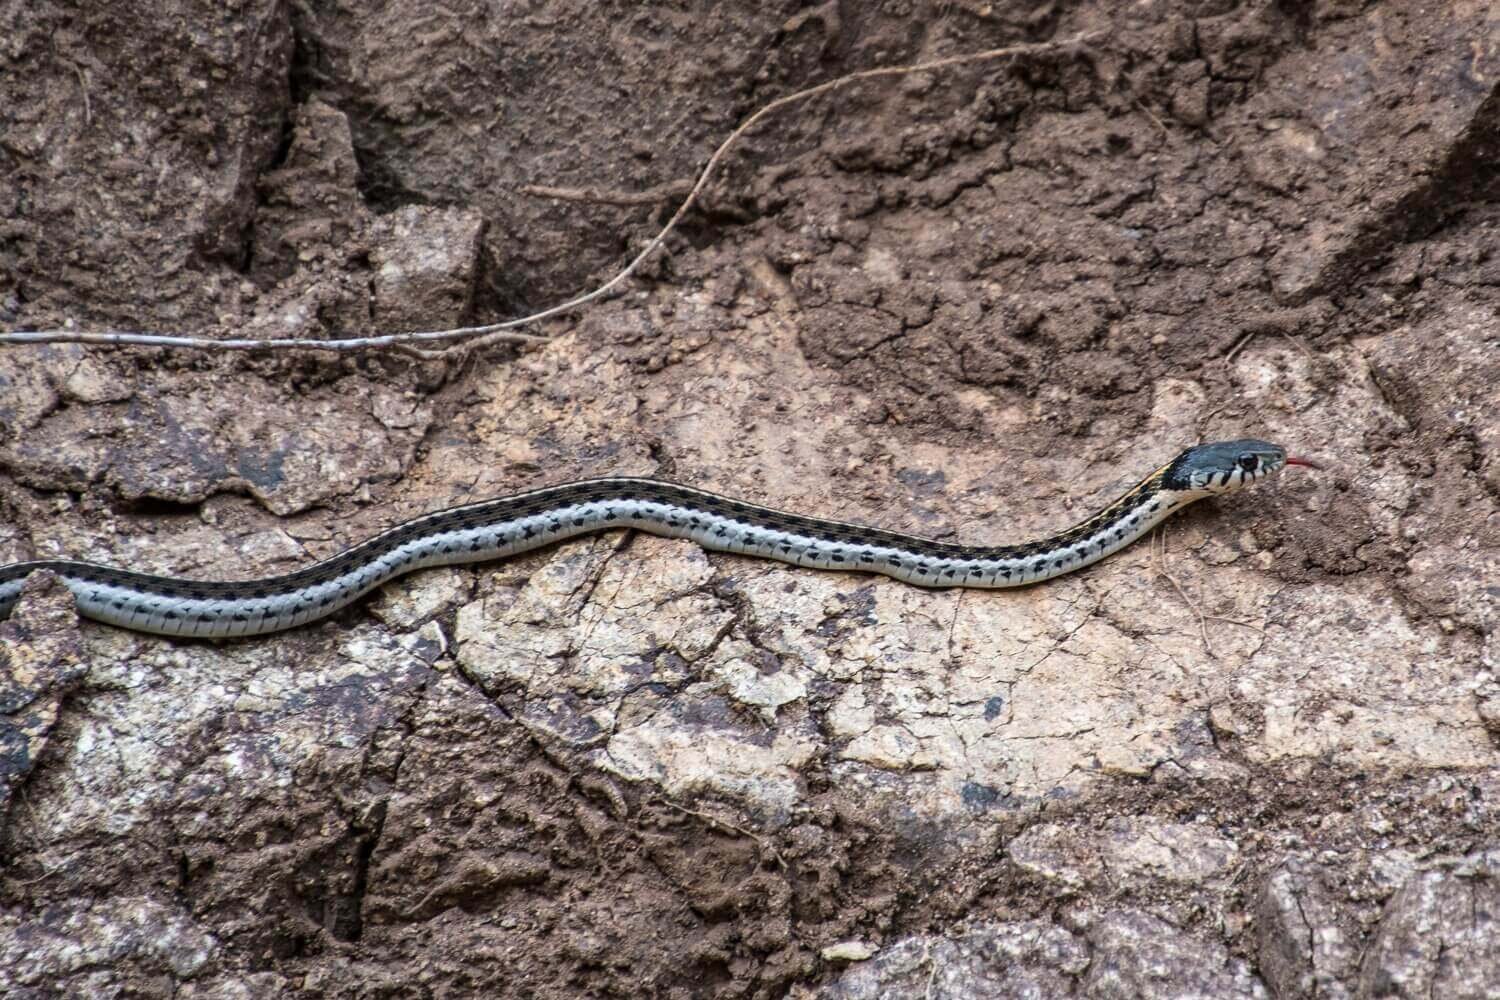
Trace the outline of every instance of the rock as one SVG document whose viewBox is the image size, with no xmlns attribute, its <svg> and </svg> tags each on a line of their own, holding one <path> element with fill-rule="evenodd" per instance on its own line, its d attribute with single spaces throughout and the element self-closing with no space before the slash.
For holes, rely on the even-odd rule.
<svg viewBox="0 0 1500 1000">
<path fill-rule="evenodd" d="M 1105 866 L 1115 882 L 1164 880 L 1193 884 L 1203 884 L 1221 880 L 1230 873 L 1240 857 L 1237 846 L 1202 825 L 1162 822 L 1149 817 L 1121 817 L 1109 821 L 1101 850 Z"/>
<path fill-rule="evenodd" d="M 1108 821 L 1105 830 L 1083 832 L 1058 824 L 1038 824 L 1027 829 L 1006 847 L 1009 858 L 1023 869 L 1073 889 L 1115 887 L 1127 885 L 1147 886 L 1161 880 L 1197 886 L 1222 880 L 1239 857 L 1236 845 L 1199 826 L 1159 821 L 1151 817 L 1119 817 Z"/>
<path fill-rule="evenodd" d="M 1278 1000 L 1297 998 L 1324 998 L 1336 1000 L 1353 996 L 1353 980 L 1359 956 L 1356 944 L 1361 932 L 1324 883 L 1325 878 L 1337 876 L 1301 859 L 1292 858 L 1282 864 L 1263 881 L 1256 909 L 1257 931 L 1260 941 L 1259 968 Z"/>
<path fill-rule="evenodd" d="M 1500 995 L 1500 847 L 1467 856 L 1457 864 L 1416 874 L 1390 899 L 1360 965 L 1356 997 L 1361 999 L 1442 997 L 1457 1000 L 1479 1000 Z"/>
<path fill-rule="evenodd" d="M 985 923 L 955 937 L 922 936 L 905 939 L 884 947 L 877 956 L 852 968 L 816 995 L 833 1000 L 882 1000 L 889 997 L 931 997 L 935 1000 L 1021 1000 L 1032 997 L 1066 998 L 1073 996 L 1072 984 L 1091 961 L 1086 944 L 1077 937 L 1044 921 Z"/>
<path fill-rule="evenodd" d="M 484 217 L 474 210 L 440 209 L 423 206 L 405 206 L 377 219 L 372 227 L 373 301 L 374 320 L 384 332 L 443 329 L 464 324 L 471 309 L 480 267 L 481 242 L 485 228 Z"/>
<path fill-rule="evenodd" d="M 14 478 L 36 489 L 59 490 L 98 484 L 122 501 L 195 505 L 218 493 L 249 494 L 275 514 L 293 514 L 349 492 L 367 481 L 393 478 L 409 466 L 430 419 L 430 408 L 423 404 L 405 428 L 385 427 L 365 406 L 347 407 L 346 398 L 372 399 L 391 392 L 356 375 L 344 380 L 338 389 L 292 395 L 283 387 L 260 381 L 223 393 L 203 385 L 176 385 L 166 372 L 132 372 L 128 419 L 123 405 L 65 408 L 39 420 L 36 427 L 8 441 L 0 434 L 0 457 Z M 130 448 L 107 446 L 104 425 L 126 418 L 132 429 Z M 22 375 L 27 365 L 19 355 L 0 355 L 0 381 Z"/>
<path fill-rule="evenodd" d="M 1186 932 L 1140 911 L 1122 910 L 1087 915 L 1081 923 L 1092 954 L 1078 995 L 1103 1000 L 1187 1000 L 1191 998 L 1245 998 L 1249 1000 L 1269 1000 L 1270 994 L 1244 961 L 1231 957 L 1221 944 Z"/>
<path fill-rule="evenodd" d="M 84 657 L 73 597 L 57 578 L 44 570 L 30 577 L 8 619 L 0 622 L 0 836 L 9 821 L 15 793 L 24 786 L 46 753 L 66 698 L 79 686 L 85 674 Z"/>
<path fill-rule="evenodd" d="M 347 243 L 370 223 L 358 186 L 359 170 L 348 118 L 338 109 L 315 98 L 296 108 L 291 125 L 291 140 L 283 163 L 265 174 L 260 183 L 263 204 L 256 216 L 254 274 L 263 282 L 285 278 L 302 265 L 319 258 L 337 259 L 346 251 Z"/>
<path fill-rule="evenodd" d="M 930 997 L 945 1000 L 1003 1000 L 1042 997 L 1052 1000 L 1122 998 L 1145 1000 L 1232 1000 L 1268 1000 L 1270 995 L 1242 962 L 1229 957 L 1225 949 L 1137 911 L 1118 910 L 1076 915 L 1077 927 L 1069 931 L 1045 921 L 986 923 L 954 937 L 926 936 L 904 939 L 884 948 L 878 956 L 844 973 L 820 995 L 834 1000 L 857 1000 L 891 997 Z"/>
<path fill-rule="evenodd" d="M 825 947 L 819 954 L 825 961 L 856 962 L 867 960 L 877 953 L 879 949 L 875 945 L 862 941 L 855 940 L 842 942 Z"/>
<path fill-rule="evenodd" d="M 1007 846 L 1007 855 L 1017 865 L 1030 873 L 1075 890 L 1099 884 L 1104 874 L 1104 864 L 1093 844 L 1095 838 L 1080 833 L 1060 824 L 1039 823 L 1030 827 Z"/>
<path fill-rule="evenodd" d="M 0 844 L 0 963 L 25 967 L 31 994 L 82 996 L 704 996 L 1321 997 L 1486 992 L 1488 871 L 1500 793 L 1496 700 L 1497 453 L 1496 12 L 1486 3 L 993 4 L 586 4 L 533 0 L 509 17 L 396 0 L 370 18 L 355 4 L 35 3 L 0 6 L 0 322 L 12 326 L 320 338 L 506 318 L 589 291 L 643 247 L 723 136 L 764 102 L 850 71 L 1090 31 L 1088 40 L 843 87 L 777 109 L 730 151 L 664 247 L 616 291 L 535 328 L 547 341 L 447 365 L 391 354 L 181 353 L 57 345 L 0 350 L 0 560 L 74 557 L 219 581 L 289 573 L 424 512 L 595 475 L 659 475 L 784 509 L 987 546 L 1044 537 L 1090 516 L 1195 440 L 1257 435 L 1322 462 L 1176 514 L 1142 544 L 1042 587 L 964 593 L 781 565 L 624 531 L 566 541 L 505 562 L 413 576 L 313 626 L 248 642 L 177 642 L 75 621 L 53 593 L 2 627 L 10 806 Z"/>
<path fill-rule="evenodd" d="M 0 913 L 0 967 L 7 969 L 8 985 L 41 991 L 51 989 L 61 982 L 79 982 L 80 975 L 88 975 L 89 992 L 118 990 L 129 974 L 166 975 L 183 982 L 194 980 L 220 956 L 220 943 L 178 910 L 148 898 L 119 897 L 108 901 L 65 901 L 33 920 L 19 919 L 11 913 Z"/>
<path fill-rule="evenodd" d="M 472 585 L 467 574 L 456 568 L 443 568 L 434 571 L 401 578 L 387 585 L 370 607 L 371 613 L 394 628 L 410 630 L 457 607 L 467 599 Z"/>
</svg>

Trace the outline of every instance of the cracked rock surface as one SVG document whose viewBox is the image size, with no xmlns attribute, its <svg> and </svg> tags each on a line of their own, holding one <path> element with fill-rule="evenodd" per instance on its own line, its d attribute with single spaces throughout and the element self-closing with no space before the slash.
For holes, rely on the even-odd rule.
<svg viewBox="0 0 1500 1000">
<path fill-rule="evenodd" d="M 644 244 L 713 146 L 765 101 L 857 69 L 1095 31 L 1088 44 L 839 90 L 749 132 L 661 255 L 618 295 L 537 327 L 547 344 L 489 349 L 462 363 L 405 358 L 133 353 L 63 346 L 0 350 L 0 561 L 64 556 L 217 580 L 283 573 L 430 509 L 584 476 L 653 474 L 792 509 L 966 542 L 1018 541 L 1077 521 L 1197 440 L 1263 436 L 1326 464 L 1184 512 L 1146 541 L 1089 570 L 1017 592 L 947 592 L 700 551 L 690 543 L 619 532 L 572 540 L 506 562 L 413 574 L 326 623 L 235 643 L 171 642 L 78 621 L 64 592 L 38 577 L 0 632 L 0 992 L 21 997 L 639 997 L 1476 998 L 1500 995 L 1500 687 L 1495 675 L 1500 562 L 1500 17 L 1491 3 L 901 4 L 445 5 L 154 0 L 145 4 L 0 4 L 0 325 L 328 338 L 495 321 L 588 289 Z"/>
</svg>

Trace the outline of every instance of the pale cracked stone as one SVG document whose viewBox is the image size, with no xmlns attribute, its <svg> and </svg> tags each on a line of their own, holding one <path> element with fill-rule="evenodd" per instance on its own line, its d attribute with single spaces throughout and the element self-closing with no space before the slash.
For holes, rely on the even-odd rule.
<svg viewBox="0 0 1500 1000">
<path fill-rule="evenodd" d="M 10 985 L 45 989 L 49 984 L 91 968 L 104 967 L 122 973 L 131 969 L 149 975 L 169 974 L 180 980 L 191 980 L 219 955 L 220 945 L 213 935 L 199 928 L 187 913 L 150 898 L 120 897 L 98 902 L 59 901 L 39 915 L 29 918 L 0 913 L 0 964 Z"/>
<path fill-rule="evenodd" d="M 765 789 L 773 813 L 796 798 L 786 756 L 765 756 L 765 724 L 811 741 L 812 753 L 864 803 L 914 816 L 970 818 L 991 809 L 1084 795 L 1099 776 L 1178 774 L 1240 781 L 1245 766 L 1216 748 L 1213 733 L 1230 733 L 1248 761 L 1331 755 L 1357 763 L 1479 766 L 1500 761 L 1466 685 L 1478 653 L 1474 637 L 1415 622 L 1377 581 L 1352 578 L 1288 588 L 1263 571 L 1265 550 L 1253 520 L 1228 539 L 1206 515 L 1171 521 L 1156 548 L 1140 544 L 1083 573 L 1019 591 L 928 591 L 886 579 L 813 572 L 734 556 L 706 555 L 689 543 L 638 536 L 617 553 L 615 536 L 569 543 L 544 555 L 537 571 L 499 570 L 459 614 L 458 658 L 467 670 L 528 724 L 595 751 L 607 746 L 612 768 L 644 780 L 670 776 L 674 788 L 716 786 L 679 748 L 760 746 L 746 758 L 769 767 L 764 785 L 734 773 L 720 783 L 742 795 Z M 1327 417 L 1327 447 L 1354 446 L 1375 420 L 1364 384 L 1351 380 L 1330 393 L 1316 387 L 1300 352 L 1251 346 L 1234 363 L 1246 395 L 1263 403 L 1276 437 L 1296 444 L 1307 412 Z M 721 377 L 748 364 L 736 355 L 702 368 L 703 389 L 690 414 L 692 454 L 738 454 L 767 445 L 759 460 L 766 476 L 791 475 L 805 437 L 777 429 L 784 447 L 726 436 L 740 395 L 759 383 L 750 371 L 745 386 Z M 916 441 L 905 461 L 946 471 L 945 492 L 956 498 L 988 497 L 990 468 L 978 457 Z M 1024 538 L 1068 518 L 992 508 L 997 526 L 965 526 L 974 540 Z M 1386 474 L 1369 484 L 1371 522 L 1394 531 L 1414 484 Z M 1103 499 L 1128 486 L 1135 474 L 1095 467 L 1069 494 Z M 1327 502 L 1329 485 L 1291 472 L 1261 490 L 1296 489 L 1314 503 Z M 1202 398 L 1192 383 L 1159 388 L 1164 421 Z M 560 435 L 600 434 L 597 428 L 543 400 L 537 417 L 561 422 Z M 1176 442 L 1165 442 L 1141 464 L 1169 459 Z M 1255 492 L 1222 500 L 1223 507 L 1254 505 Z M 507 401 L 506 375 L 497 374 L 496 401 Z M 1324 659 L 1315 671 L 1304 667 L 1310 649 Z M 1347 351 L 1333 361 L 1357 367 L 1358 357 Z M 1155 571 L 1170 571 L 1183 594 Z M 1339 405 L 1367 416 L 1340 417 Z M 594 378 L 619 375 L 606 365 Z"/>
<path fill-rule="evenodd" d="M 814 758 L 819 748 L 811 732 L 789 726 L 756 738 L 717 722 L 704 724 L 691 718 L 704 692 L 690 688 L 681 693 L 681 707 L 675 704 L 642 723 L 612 734 L 605 749 L 592 754 L 597 765 L 632 781 L 652 780 L 673 797 L 723 796 L 746 806 L 767 822 L 780 825 L 802 801 L 804 793 L 798 772 Z"/>
<path fill-rule="evenodd" d="M 935 772 L 910 808 L 937 814 L 968 810 L 974 801 L 1076 793 L 1088 785 L 1091 771 L 1147 774 L 1168 760 L 1202 768 L 1204 754 L 1183 742 L 1184 724 L 1197 710 L 1191 692 L 1205 705 L 1214 692 L 1216 665 L 1203 655 L 1190 613 L 1116 581 L 1138 573 L 1145 551 L 1123 555 L 1102 581 L 1076 577 L 1024 592 L 930 594 L 883 580 L 862 587 L 869 610 L 864 620 L 850 622 L 833 644 L 821 640 L 815 623 L 777 616 L 761 629 L 762 641 L 841 681 L 827 719 L 846 773 L 857 783 L 865 779 L 855 766 Z M 1254 632 L 1225 630 L 1217 636 L 1219 657 L 1244 658 L 1254 649 Z M 779 598 L 772 579 L 761 577 L 746 583 L 752 610 Z M 817 598 L 838 583 L 806 579 L 795 586 Z M 1235 610 L 1254 615 L 1266 602 L 1252 590 Z M 1129 684 L 1116 679 L 1128 671 Z"/>
<path fill-rule="evenodd" d="M 119 836 L 152 829 L 164 812 L 176 810 L 178 836 L 214 835 L 224 817 L 208 812 L 194 813 L 193 802 L 217 803 L 229 796 L 237 804 L 275 797 L 297 784 L 299 770 L 311 765 L 358 767 L 374 734 L 393 726 L 433 673 L 422 658 L 372 627 L 304 635 L 295 658 L 275 643 L 233 643 L 222 646 L 178 645 L 113 629 L 90 629 L 84 632 L 89 684 L 94 692 L 70 727 L 71 752 L 32 784 L 39 795 L 57 783 L 70 791 L 31 819 L 30 835 L 44 842 Z"/>
<path fill-rule="evenodd" d="M 1313 997 L 1342 1000 L 1351 996 L 1352 981 L 1358 960 L 1359 927 L 1326 882 L 1336 886 L 1343 874 L 1338 868 L 1325 868 L 1305 858 L 1293 857 L 1272 871 L 1262 884 L 1256 906 L 1259 967 L 1279 997 Z"/>
<path fill-rule="evenodd" d="M 373 312 L 376 322 L 386 329 L 443 329 L 462 323 L 472 305 L 485 223 L 483 215 L 475 210 L 408 204 L 375 219 L 371 227 Z"/>
<path fill-rule="evenodd" d="M 1219 883 L 1230 873 L 1240 854 L 1236 845 L 1202 825 L 1170 822 L 1147 816 L 1113 818 L 1100 830 L 1079 830 L 1059 824 L 1047 823 L 1032 825 L 1008 845 L 1007 854 L 1021 869 L 1076 889 L 1105 886 L 1146 885 L 1154 881 L 1199 885 Z"/>
<path fill-rule="evenodd" d="M 1500 756 L 1478 712 L 1474 691 L 1479 652 L 1473 636 L 1414 625 L 1398 602 L 1378 583 L 1347 579 L 1336 586 L 1316 585 L 1284 590 L 1275 603 L 1274 617 L 1290 626 L 1268 630 L 1265 643 L 1233 680 L 1236 695 L 1262 707 L 1263 731 L 1243 745 L 1247 755 L 1256 760 L 1321 757 L 1363 767 L 1457 766 L 1474 767 L 1494 766 Z M 1318 644 L 1310 648 L 1303 636 L 1317 634 Z M 1310 664 L 1299 658 L 1311 652 L 1316 661 Z"/>
<path fill-rule="evenodd" d="M 759 655 L 760 651 L 747 643 L 726 641 L 721 648 L 723 655 L 714 657 L 713 674 L 738 702 L 758 708 L 768 724 L 775 723 L 777 709 L 804 698 L 807 693 L 806 680 L 796 672 L 780 669 L 777 660 Z M 769 659 L 772 669 L 768 670 L 757 665 L 756 661 L 764 662 Z"/>
<path fill-rule="evenodd" d="M 400 578 L 384 586 L 369 606 L 371 613 L 393 628 L 411 630 L 466 601 L 471 589 L 469 576 L 460 570 L 452 568 L 442 568 Z"/>
<path fill-rule="evenodd" d="M 1413 876 L 1387 903 L 1378 929 L 1365 951 L 1359 972 L 1357 997 L 1364 1000 L 1441 997 L 1445 1000 L 1487 1000 L 1500 994 L 1500 848 L 1493 848 Z"/>
<path fill-rule="evenodd" d="M 867 960 L 879 951 L 878 947 L 867 942 L 859 940 L 851 940 L 828 946 L 821 950 L 820 955 L 825 961 L 855 962 Z"/>
<path fill-rule="evenodd" d="M 888 997 L 924 997 L 945 1000 L 1069 1000 L 1073 998 L 1096 1000 L 1269 1000 L 1269 993 L 1246 965 L 1217 943 L 1137 910 L 1075 913 L 1064 927 L 1046 920 L 982 923 L 957 930 L 949 936 L 927 935 L 903 939 L 883 948 L 878 955 L 849 969 L 816 995 L 830 1000 L 881 1000 Z"/>
<path fill-rule="evenodd" d="M 619 533 L 563 545 L 519 586 L 504 588 L 459 610 L 456 657 L 468 674 L 506 701 L 516 692 L 515 716 L 562 739 L 588 747 L 600 767 L 631 780 L 657 782 L 671 795 L 721 794 L 767 816 L 785 817 L 803 798 L 798 770 L 812 760 L 820 746 L 806 719 L 783 716 L 806 695 L 808 676 L 793 659 L 769 655 L 732 630 L 737 612 L 709 589 L 714 570 L 703 550 L 688 543 L 641 536 L 621 551 Z M 746 709 L 763 719 L 750 726 Z"/>
<path fill-rule="evenodd" d="M 703 658 L 714 647 L 735 615 L 705 589 L 713 574 L 705 554 L 695 546 L 646 536 L 634 539 L 624 553 L 615 551 L 626 537 L 622 531 L 569 543 L 548 554 L 543 566 L 518 587 L 504 586 L 459 609 L 456 638 L 459 662 L 487 689 L 516 684 L 532 697 L 565 691 L 592 698 L 618 699 L 644 681 L 673 684 L 687 679 L 686 666 Z M 609 712 L 599 717 L 601 726 L 608 729 Z"/>
</svg>

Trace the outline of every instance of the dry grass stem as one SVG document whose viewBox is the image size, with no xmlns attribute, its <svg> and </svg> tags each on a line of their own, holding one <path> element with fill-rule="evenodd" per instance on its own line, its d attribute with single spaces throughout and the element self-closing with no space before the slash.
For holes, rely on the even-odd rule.
<svg viewBox="0 0 1500 1000">
<path fill-rule="evenodd" d="M 1190 597 L 1177 579 L 1169 571 L 1166 564 L 1167 545 L 1165 527 L 1159 531 L 1154 533 L 1149 541 L 1149 548 L 1154 574 L 1163 578 L 1170 583 L 1184 603 L 1198 618 L 1201 639 L 1207 654 L 1212 660 L 1217 658 L 1211 646 L 1206 627 L 1207 617 L 1202 611 L 1199 605 Z M 1159 553 L 1156 543 L 1158 536 L 1161 540 Z"/>
<path fill-rule="evenodd" d="M 687 196 L 692 190 L 692 181 L 684 179 L 661 184 L 638 192 L 617 191 L 589 188 L 568 188 L 533 185 L 524 186 L 519 190 L 525 194 L 537 197 L 576 202 L 597 203 L 624 206 L 649 206 Z"/>
<path fill-rule="evenodd" d="M 786 868 L 786 862 L 773 845 L 767 842 L 765 838 L 748 829 L 708 813 L 687 807 L 663 797 L 659 801 L 678 811 L 698 818 L 718 828 L 739 834 L 754 841 L 762 851 L 767 852 L 780 868 Z"/>
<path fill-rule="evenodd" d="M 514 332 L 517 328 L 565 313 L 605 296 L 625 282 L 660 247 L 697 200 L 717 166 L 740 137 L 770 115 L 793 104 L 867 80 L 908 75 L 1010 57 L 1076 48 L 1102 33 L 1090 32 L 1064 40 L 1014 45 L 901 66 L 881 67 L 855 72 L 773 100 L 749 116 L 714 151 L 668 222 L 624 268 L 595 289 L 538 312 L 493 324 L 452 329 L 336 339 L 291 338 L 217 340 L 213 338 L 116 331 L 84 332 L 65 329 L 0 333 L 0 345 L 75 343 L 119 347 L 148 347 L 195 350 L 268 351 L 298 350 L 339 353 L 392 349 L 420 358 L 435 358 L 470 352 L 500 342 L 520 343 L 543 342 L 550 338 Z M 535 188 L 551 197 L 606 201 L 619 196 L 585 189 Z M 666 185 L 641 193 L 655 204 L 672 185 Z M 434 351 L 423 345 L 462 341 Z"/>
</svg>

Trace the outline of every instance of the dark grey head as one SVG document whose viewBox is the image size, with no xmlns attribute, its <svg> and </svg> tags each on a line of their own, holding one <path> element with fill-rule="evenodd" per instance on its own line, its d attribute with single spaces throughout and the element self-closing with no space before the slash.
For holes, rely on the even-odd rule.
<svg viewBox="0 0 1500 1000">
<path fill-rule="evenodd" d="M 1301 458 L 1289 458 L 1281 446 L 1251 438 L 1232 441 L 1203 444 L 1186 450 L 1167 466 L 1163 479 L 1163 486 L 1169 489 L 1215 494 L 1232 492 L 1277 472 L 1289 464 L 1318 468 L 1313 463 Z"/>
</svg>

